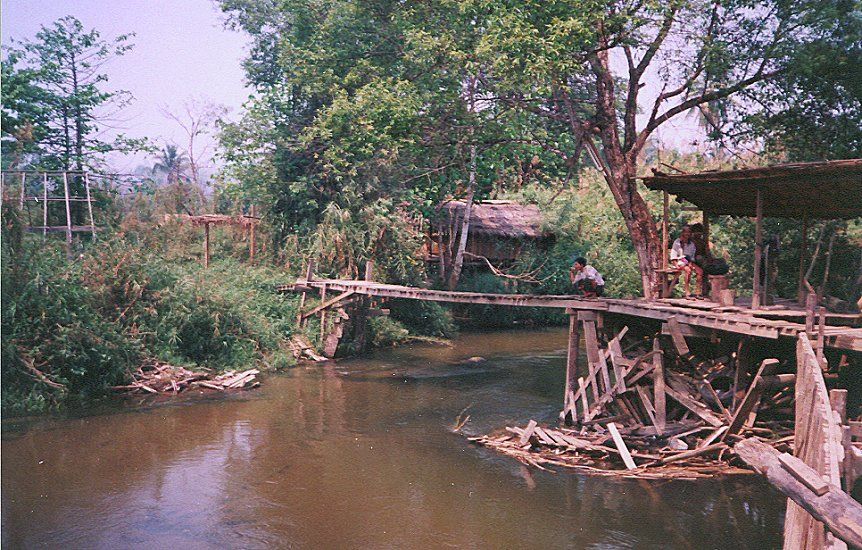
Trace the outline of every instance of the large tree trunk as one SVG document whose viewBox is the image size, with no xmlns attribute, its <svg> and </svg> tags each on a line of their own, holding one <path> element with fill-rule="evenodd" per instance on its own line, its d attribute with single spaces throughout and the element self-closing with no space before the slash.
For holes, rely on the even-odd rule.
<svg viewBox="0 0 862 550">
<path fill-rule="evenodd" d="M 468 238 L 475 186 L 475 146 L 471 146 L 471 167 L 469 187 L 466 199 L 465 209 L 460 228 L 458 247 L 453 262 L 452 267 L 447 286 L 450 290 L 454 290 L 457 285 L 462 271 L 464 255 Z"/>
<path fill-rule="evenodd" d="M 590 62 L 596 77 L 597 96 L 595 122 L 603 148 L 605 165 L 598 166 L 602 171 L 624 220 L 637 255 L 644 297 L 650 299 L 657 297 L 660 286 L 658 269 L 665 251 L 661 250 L 660 239 L 653 217 L 647 205 L 637 190 L 635 178 L 637 158 L 640 148 L 633 143 L 627 143 L 625 151 L 620 141 L 614 84 L 610 66 L 607 44 L 600 42 L 602 48 L 590 58 Z M 596 162 L 604 164 L 596 152 Z M 587 137 L 588 146 L 592 147 L 591 137 Z M 636 103 L 636 96 L 629 101 Z"/>
</svg>

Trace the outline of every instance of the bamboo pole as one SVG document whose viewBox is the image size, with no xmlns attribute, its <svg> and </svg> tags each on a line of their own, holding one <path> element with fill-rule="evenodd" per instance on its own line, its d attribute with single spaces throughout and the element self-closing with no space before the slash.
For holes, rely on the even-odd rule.
<svg viewBox="0 0 862 550">
<path fill-rule="evenodd" d="M 762 196 L 761 189 L 758 187 L 756 191 L 756 217 L 755 240 L 754 263 L 754 272 L 751 308 L 756 310 L 760 307 L 762 298 L 761 293 L 761 269 L 763 245 L 763 230 L 762 223 L 763 219 L 762 204 Z"/>
<path fill-rule="evenodd" d="M 250 210 L 252 219 L 250 228 L 249 249 L 249 263 L 253 265 L 254 264 L 255 248 L 255 239 L 256 217 L 256 205 L 252 204 Z"/>
<path fill-rule="evenodd" d="M 68 178 L 68 174 L 64 171 L 63 176 L 65 204 L 66 218 L 66 236 L 67 256 L 71 258 L 72 254 L 72 224 L 69 187 Z"/>
<path fill-rule="evenodd" d="M 47 238 L 48 214 L 48 175 L 46 171 L 43 175 L 43 239 Z"/>
<path fill-rule="evenodd" d="M 87 172 L 85 172 L 84 177 L 86 196 L 88 208 L 92 238 L 94 242 L 96 239 L 96 231 L 93 212 L 92 202 L 90 188 L 89 177 Z"/>
<path fill-rule="evenodd" d="M 658 337 L 653 340 L 653 367 L 654 391 L 653 404 L 655 420 L 655 425 L 659 436 L 662 435 L 666 422 L 665 383 L 663 369 L 663 355 Z"/>
</svg>

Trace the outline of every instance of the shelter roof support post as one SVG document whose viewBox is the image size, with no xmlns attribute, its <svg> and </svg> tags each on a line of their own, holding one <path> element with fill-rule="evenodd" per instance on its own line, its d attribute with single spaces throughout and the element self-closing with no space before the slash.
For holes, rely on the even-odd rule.
<svg viewBox="0 0 862 550">
<path fill-rule="evenodd" d="M 754 262 L 753 285 L 751 309 L 759 309 L 762 300 L 761 291 L 761 269 L 763 245 L 763 219 L 762 194 L 759 185 L 756 190 L 756 216 Z"/>
<path fill-rule="evenodd" d="M 209 254 L 210 232 L 210 224 L 205 222 L 204 227 L 204 267 L 208 269 L 209 263 Z"/>
<path fill-rule="evenodd" d="M 799 252 L 799 270 L 798 275 L 797 302 L 802 306 L 805 302 L 805 292 L 806 290 L 804 285 L 805 271 L 805 261 L 807 253 L 808 241 L 808 217 L 804 216 L 802 221 L 801 240 Z"/>
<path fill-rule="evenodd" d="M 48 175 L 46 171 L 43 175 L 43 239 L 47 239 L 48 213 Z"/>
<path fill-rule="evenodd" d="M 94 220 L 93 210 L 89 180 L 89 176 L 86 171 L 84 174 L 84 179 L 87 203 L 91 229 L 92 238 L 94 242 L 96 239 L 96 232 Z"/>
<path fill-rule="evenodd" d="M 24 208 L 25 197 L 26 173 L 22 171 L 21 174 L 21 185 L 20 194 L 19 207 L 22 212 Z"/>
<path fill-rule="evenodd" d="M 254 264 L 255 246 L 255 235 L 256 205 L 252 204 L 250 212 L 252 218 L 252 222 L 250 226 L 249 245 L 249 263 L 253 265 Z"/>
<path fill-rule="evenodd" d="M 669 286 L 667 281 L 667 277 L 665 272 L 668 268 L 669 227 L 668 225 L 669 207 L 669 195 L 667 191 L 663 189 L 662 235 L 661 263 L 661 267 L 663 271 L 661 275 L 661 293 L 660 297 L 664 298 L 669 297 Z"/>
</svg>

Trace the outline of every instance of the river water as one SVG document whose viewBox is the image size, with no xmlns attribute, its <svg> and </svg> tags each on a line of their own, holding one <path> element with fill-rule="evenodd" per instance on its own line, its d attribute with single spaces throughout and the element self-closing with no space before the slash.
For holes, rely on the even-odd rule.
<svg viewBox="0 0 862 550">
<path fill-rule="evenodd" d="M 235 396 L 127 404 L 86 416 L 4 424 L 2 451 L 2 547 L 123 548 L 266 548 L 282 547 L 335 548 L 780 548 L 783 500 L 755 475 L 704 481 L 642 481 L 610 479 L 563 471 L 554 474 L 526 468 L 513 460 L 476 446 L 451 430 L 455 418 L 465 407 L 471 418 L 463 430 L 468 436 L 531 419 L 554 421 L 560 402 L 564 371 L 565 332 L 557 329 L 464 334 L 450 347 L 420 344 L 379 352 L 367 359 L 300 367 L 265 378 L 262 388 Z M 463 364 L 465 359 L 479 354 L 488 360 L 480 365 Z"/>
</svg>

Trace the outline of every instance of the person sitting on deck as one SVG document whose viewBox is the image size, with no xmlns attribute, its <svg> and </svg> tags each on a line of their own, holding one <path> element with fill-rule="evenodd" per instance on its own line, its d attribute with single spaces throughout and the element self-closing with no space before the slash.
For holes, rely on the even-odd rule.
<svg viewBox="0 0 862 550">
<path fill-rule="evenodd" d="M 604 281 L 600 273 L 593 267 L 588 265 L 586 259 L 582 257 L 577 257 L 570 269 L 570 278 L 571 282 L 574 286 L 574 291 L 576 295 L 582 295 L 586 297 L 602 297 L 604 288 Z"/>
<path fill-rule="evenodd" d="M 682 228 L 679 236 L 673 243 L 670 254 L 670 267 L 685 275 L 685 297 L 690 297 L 690 282 L 692 273 L 696 274 L 697 280 L 697 288 L 696 293 L 698 296 L 702 295 L 703 279 L 704 273 L 702 267 L 694 262 L 697 255 L 697 247 L 691 238 L 692 232 L 690 227 L 687 225 Z"/>
</svg>

